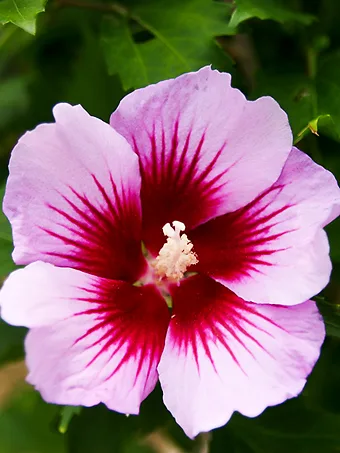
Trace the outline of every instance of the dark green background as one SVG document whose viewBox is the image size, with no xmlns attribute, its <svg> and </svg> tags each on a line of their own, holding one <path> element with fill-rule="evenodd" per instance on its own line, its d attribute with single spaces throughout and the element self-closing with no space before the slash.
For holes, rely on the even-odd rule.
<svg viewBox="0 0 340 453">
<path fill-rule="evenodd" d="M 128 91 L 210 64 L 215 68 L 233 73 L 233 85 L 242 89 L 251 100 L 261 95 L 272 95 L 288 113 L 297 145 L 340 178 L 340 2 L 336 0 L 245 0 L 223 1 L 201 0 L 124 0 L 117 2 L 106 0 L 51 0 L 45 5 L 43 0 L 0 0 L 0 37 L 0 163 L 1 199 L 3 195 L 9 154 L 19 136 L 39 123 L 52 121 L 52 107 L 58 102 L 81 103 L 90 113 L 107 121 L 120 100 Z M 128 417 L 110 412 L 101 406 L 83 410 L 48 405 L 15 374 L 9 378 L 16 384 L 0 398 L 0 453 L 145 453 L 153 451 L 153 441 L 160 438 L 166 441 L 159 453 L 167 453 L 166 442 L 174 443 L 181 452 L 212 453 L 340 453 L 340 220 L 328 227 L 334 269 L 330 285 L 316 298 L 326 321 L 328 335 L 320 359 L 301 396 L 278 407 L 268 409 L 257 419 L 248 419 L 236 414 L 226 427 L 215 430 L 210 437 L 202 436 L 193 442 L 187 439 L 163 406 L 159 388 L 143 403 L 140 417 Z M 22 361 L 25 330 L 12 327 L 0 322 L 0 390 L 5 388 L 3 380 L 14 361 Z M 6 220 L 3 216 L 0 220 L 0 276 L 2 281 L 14 267 L 11 261 L 11 233 Z"/>
</svg>

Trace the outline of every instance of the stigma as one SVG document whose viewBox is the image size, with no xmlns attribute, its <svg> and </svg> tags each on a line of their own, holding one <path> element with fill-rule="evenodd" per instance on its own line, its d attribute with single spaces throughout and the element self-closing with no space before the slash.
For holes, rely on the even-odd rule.
<svg viewBox="0 0 340 453">
<path fill-rule="evenodd" d="M 184 232 L 185 230 L 185 224 L 179 221 L 173 221 L 172 226 L 168 222 L 163 228 L 163 233 L 167 238 L 166 242 L 160 250 L 157 257 L 152 264 L 155 272 L 160 279 L 166 278 L 173 282 L 178 282 L 183 278 L 185 273 L 189 267 L 198 263 L 197 255 L 193 251 L 193 245 Z"/>
</svg>

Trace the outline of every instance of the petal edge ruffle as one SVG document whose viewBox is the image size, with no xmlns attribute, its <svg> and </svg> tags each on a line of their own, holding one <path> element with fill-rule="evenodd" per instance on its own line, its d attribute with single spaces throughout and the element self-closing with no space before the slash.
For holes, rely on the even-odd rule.
<svg viewBox="0 0 340 453">
<path fill-rule="evenodd" d="M 5 320 L 11 323 L 30 327 L 25 344 L 26 350 L 26 362 L 29 372 L 27 379 L 41 394 L 46 401 L 57 404 L 93 406 L 101 402 L 107 405 L 110 409 L 125 413 L 137 414 L 141 403 L 153 389 L 158 379 L 156 368 L 163 348 L 165 336 L 170 316 L 166 304 L 156 288 L 151 285 L 136 287 L 126 282 L 109 280 L 96 277 L 71 269 L 55 267 L 45 263 L 38 262 L 16 272 L 6 281 L 0 295 L 1 311 Z"/>
<path fill-rule="evenodd" d="M 135 91 L 124 98 L 110 120 L 110 124 L 127 139 L 140 158 L 142 178 L 143 237 L 147 248 L 156 255 L 162 245 L 162 228 L 164 224 L 177 220 L 182 222 L 190 229 L 211 218 L 236 210 L 253 199 L 277 179 L 291 148 L 292 136 L 286 115 L 272 98 L 264 97 L 254 101 L 247 101 L 241 92 L 230 85 L 230 75 L 206 67 L 195 73 L 191 73 Z M 256 171 L 256 166 L 261 166 L 261 171 Z"/>
<path fill-rule="evenodd" d="M 235 410 L 249 417 L 258 416 L 266 407 L 278 404 L 299 394 L 305 385 L 306 379 L 319 356 L 320 350 L 325 334 L 324 324 L 314 302 L 310 301 L 291 307 L 256 305 L 243 301 L 223 286 L 206 277 L 196 276 L 186 280 L 172 291 L 174 312 L 167 335 L 165 346 L 158 369 L 166 406 L 189 437 L 195 437 L 198 433 L 209 431 L 226 423 Z"/>
</svg>

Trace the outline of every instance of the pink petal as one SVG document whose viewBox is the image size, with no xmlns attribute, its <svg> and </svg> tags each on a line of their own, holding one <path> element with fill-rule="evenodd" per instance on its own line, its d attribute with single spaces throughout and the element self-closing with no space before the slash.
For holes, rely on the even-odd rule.
<svg viewBox="0 0 340 453">
<path fill-rule="evenodd" d="M 304 301 L 321 291 L 328 283 L 331 270 L 327 237 L 321 228 L 340 214 L 340 190 L 332 174 L 312 161 L 307 155 L 294 148 L 291 153 L 280 177 L 276 183 L 243 208 L 210 221 L 188 234 L 200 261 L 195 270 L 205 273 L 225 285 L 245 300 L 261 303 L 269 303 L 291 305 Z"/>
<path fill-rule="evenodd" d="M 152 286 L 136 287 L 121 281 L 114 281 L 92 276 L 73 269 L 59 268 L 39 261 L 13 273 L 6 282 L 0 296 L 2 316 L 7 322 L 31 327 L 26 340 L 26 359 L 29 372 L 27 380 L 38 390 L 46 401 L 57 404 L 90 406 L 103 402 L 111 409 L 121 412 L 134 414 L 138 413 L 141 401 L 151 392 L 157 381 L 156 368 L 162 351 L 169 318 L 168 308 L 156 288 Z"/>
<path fill-rule="evenodd" d="M 200 433 L 224 425 L 235 410 L 251 418 L 259 415 L 266 407 L 278 404 L 299 394 L 305 385 L 306 379 L 318 358 L 325 333 L 324 325 L 314 302 L 310 301 L 291 307 L 260 305 L 245 302 L 223 286 L 206 277 L 197 275 L 184 281 L 180 287 L 173 288 L 174 315 L 170 323 L 163 354 L 158 368 L 161 384 L 164 394 L 164 402 L 188 436 L 193 437 Z"/>
<path fill-rule="evenodd" d="M 142 272 L 144 261 L 140 247 L 141 233 L 140 180 L 138 159 L 127 142 L 108 125 L 98 119 L 90 116 L 79 106 L 60 104 L 54 108 L 56 123 L 40 125 L 35 130 L 24 135 L 14 149 L 10 163 L 10 173 L 4 203 L 4 211 L 12 224 L 15 248 L 13 256 L 17 264 L 25 264 L 38 260 L 46 261 L 61 266 L 73 267 L 102 277 L 135 281 Z"/>
<path fill-rule="evenodd" d="M 292 137 L 286 115 L 274 100 L 268 97 L 253 102 L 247 101 L 240 91 L 230 87 L 231 76 L 206 67 L 195 73 L 186 74 L 176 79 L 163 82 L 136 91 L 124 98 L 110 120 L 112 126 L 126 138 L 140 157 L 142 178 L 143 237 L 149 250 L 157 253 L 163 242 L 161 227 L 166 223 L 176 220 L 183 221 L 189 229 L 215 216 L 236 210 L 254 198 L 277 179 L 291 148 Z"/>
</svg>

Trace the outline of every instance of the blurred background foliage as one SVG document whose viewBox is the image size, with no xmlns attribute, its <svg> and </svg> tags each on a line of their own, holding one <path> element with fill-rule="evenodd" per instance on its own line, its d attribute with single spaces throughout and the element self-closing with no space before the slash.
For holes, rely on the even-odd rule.
<svg viewBox="0 0 340 453">
<path fill-rule="evenodd" d="M 59 102 L 80 103 L 92 114 L 106 121 L 122 97 L 131 90 L 211 64 L 215 68 L 233 73 L 233 86 L 240 88 L 251 99 L 264 95 L 272 95 L 288 113 L 297 145 L 340 178 L 340 2 L 336 0 L 120 0 L 49 0 L 46 5 L 44 0 L 0 0 L 0 68 L 0 163 L 1 199 L 3 195 L 10 151 L 22 133 L 40 123 L 52 121 L 52 107 Z M 256 419 L 247 419 L 236 413 L 228 426 L 200 436 L 194 441 L 187 439 L 163 406 L 159 388 L 143 403 L 140 417 L 129 417 L 111 412 L 101 406 L 84 409 L 46 405 L 35 391 L 24 384 L 23 343 L 25 330 L 0 323 L 0 453 L 272 453 L 334 453 L 340 451 L 340 219 L 328 227 L 334 270 L 330 284 L 317 298 L 328 332 L 321 357 L 302 395 L 278 407 L 270 408 Z M 10 228 L 5 217 L 0 217 L 0 276 L 2 281 L 14 267 L 10 257 L 12 249 Z"/>
</svg>

